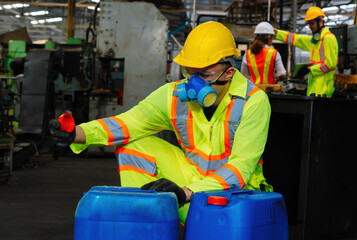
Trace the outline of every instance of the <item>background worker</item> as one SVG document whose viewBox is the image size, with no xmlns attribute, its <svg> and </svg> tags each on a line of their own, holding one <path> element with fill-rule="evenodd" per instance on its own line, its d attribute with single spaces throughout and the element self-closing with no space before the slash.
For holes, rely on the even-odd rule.
<svg viewBox="0 0 357 240">
<path fill-rule="evenodd" d="M 277 50 L 273 48 L 272 44 L 275 33 L 273 27 L 270 23 L 266 22 L 260 22 L 256 27 L 254 32 L 255 38 L 252 44 L 248 50 L 243 57 L 241 69 L 241 73 L 247 78 L 251 80 L 255 85 L 264 84 L 274 84 L 277 82 L 286 78 L 286 71 L 282 62 L 281 56 Z"/>
<path fill-rule="evenodd" d="M 310 62 L 314 63 L 309 69 L 307 92 L 307 96 L 314 94 L 317 96 L 321 96 L 332 97 L 334 90 L 334 78 L 338 57 L 338 44 L 336 38 L 324 24 L 324 19 L 325 15 L 321 9 L 321 8 L 313 6 L 307 10 L 305 20 L 312 32 L 312 36 L 305 36 L 276 29 L 273 30 L 277 33 L 276 39 L 310 52 Z"/>
<path fill-rule="evenodd" d="M 178 197 L 180 221 L 185 223 L 190 201 L 194 192 L 224 189 L 251 189 L 272 191 L 272 187 L 267 184 L 263 175 L 261 157 L 266 143 L 271 109 L 267 95 L 249 81 L 234 67 L 234 58 L 240 56 L 231 32 L 223 24 L 216 22 L 206 22 L 194 28 L 188 36 L 183 48 L 174 61 L 184 67 L 188 79 L 163 85 L 130 110 L 116 116 L 100 119 L 81 124 L 71 134 L 59 130 L 59 121 L 50 120 L 51 132 L 57 145 L 65 146 L 74 143 L 70 146 L 74 153 L 79 153 L 88 147 L 102 145 L 114 145 L 122 186 L 169 192 L 174 192 Z M 152 135 L 163 130 L 171 130 L 175 132 L 181 149 L 159 138 Z"/>
</svg>

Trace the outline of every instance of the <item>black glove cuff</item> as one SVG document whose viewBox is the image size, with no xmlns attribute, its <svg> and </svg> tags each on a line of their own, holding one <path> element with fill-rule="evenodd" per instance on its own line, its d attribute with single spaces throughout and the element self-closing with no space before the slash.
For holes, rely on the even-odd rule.
<svg viewBox="0 0 357 240">
<path fill-rule="evenodd" d="M 175 192 L 177 196 L 178 202 L 180 204 L 184 204 L 186 201 L 186 196 L 185 192 L 182 188 L 178 187 L 177 191 Z"/>
<path fill-rule="evenodd" d="M 73 143 L 75 139 L 76 135 L 76 127 L 74 127 L 74 129 L 70 134 L 71 142 Z"/>
<path fill-rule="evenodd" d="M 189 202 L 192 200 L 194 193 L 192 190 L 186 187 L 191 193 L 190 197 L 188 201 Z"/>
</svg>

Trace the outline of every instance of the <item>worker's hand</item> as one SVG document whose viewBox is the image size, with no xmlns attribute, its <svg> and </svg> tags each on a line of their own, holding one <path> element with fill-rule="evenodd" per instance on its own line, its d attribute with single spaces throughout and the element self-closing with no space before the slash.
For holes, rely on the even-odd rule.
<svg viewBox="0 0 357 240">
<path fill-rule="evenodd" d="M 59 147 L 66 147 L 70 145 L 74 140 L 76 135 L 75 128 L 74 129 L 72 132 L 68 132 L 60 130 L 61 124 L 57 119 L 51 119 L 49 123 L 50 132 L 54 140 L 55 144 Z"/>
<path fill-rule="evenodd" d="M 278 31 L 278 29 L 276 28 L 272 29 L 274 30 L 275 34 L 276 35 Z"/>
<path fill-rule="evenodd" d="M 146 184 L 141 187 L 142 190 L 152 190 L 166 192 L 173 192 L 176 194 L 178 201 L 179 204 L 181 204 L 185 203 L 187 198 L 186 195 L 185 191 L 175 183 L 167 179 L 163 178 L 158 180 L 157 180 Z"/>
</svg>

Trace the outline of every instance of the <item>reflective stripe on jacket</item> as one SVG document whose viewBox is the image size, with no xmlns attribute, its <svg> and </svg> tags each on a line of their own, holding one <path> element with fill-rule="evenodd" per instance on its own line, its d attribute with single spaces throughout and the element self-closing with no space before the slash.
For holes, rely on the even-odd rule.
<svg viewBox="0 0 357 240">
<path fill-rule="evenodd" d="M 170 130 L 174 131 L 185 153 L 186 159 L 197 168 L 197 174 L 193 178 L 191 184 L 186 186 L 195 192 L 226 188 L 241 188 L 260 189 L 259 184 L 266 181 L 262 173 L 260 158 L 264 150 L 267 137 L 270 115 L 270 106 L 268 98 L 264 91 L 258 89 L 252 90 L 254 86 L 237 69 L 226 94 L 222 99 L 210 121 L 205 117 L 202 106 L 194 102 L 181 102 L 177 97 L 175 91 L 176 82 L 166 84 L 155 91 L 137 105 L 128 111 L 114 117 L 91 121 L 80 125 L 86 136 L 86 144 L 72 144 L 71 148 L 75 153 L 79 153 L 89 146 L 111 145 L 120 144 L 116 149 L 116 154 L 120 153 L 122 144 L 142 138 L 164 130 Z M 121 165 L 119 171 L 127 169 L 150 175 L 155 176 L 154 168 L 155 160 L 139 153 L 129 153 L 138 160 L 135 166 L 128 162 Z"/>
<path fill-rule="evenodd" d="M 307 96 L 310 96 L 311 93 L 315 93 L 317 95 L 321 95 L 326 94 L 327 97 L 331 97 L 334 91 L 334 76 L 338 58 L 338 44 L 335 36 L 331 33 L 326 26 L 321 33 L 321 39 L 318 43 L 314 44 L 311 41 L 311 36 L 306 36 L 288 32 L 286 31 L 278 30 L 276 37 L 276 39 L 289 44 L 297 47 L 303 50 L 310 52 L 310 62 L 315 63 L 310 69 L 308 80 Z"/>
<path fill-rule="evenodd" d="M 175 86 L 173 94 L 172 105 L 171 120 L 176 131 L 179 137 L 179 143 L 185 151 L 186 158 L 190 163 L 195 164 L 198 172 L 204 176 L 208 175 L 219 181 L 223 188 L 243 188 L 245 183 L 238 169 L 228 163 L 228 159 L 231 154 L 231 150 L 233 143 L 235 133 L 240 123 L 243 111 L 244 105 L 255 92 L 261 90 L 249 81 L 247 87 L 247 92 L 245 98 L 233 96 L 227 110 L 224 122 L 224 152 L 219 155 L 207 155 L 196 147 L 194 143 L 192 120 L 192 114 L 187 103 L 179 101 L 176 88 L 177 84 Z M 220 172 L 215 170 L 220 169 Z"/>
<path fill-rule="evenodd" d="M 274 75 L 275 58 L 276 56 L 277 50 L 272 48 L 262 48 L 262 51 L 258 54 L 253 54 L 250 49 L 248 49 L 247 54 L 247 63 L 249 71 L 251 77 L 250 79 L 255 85 L 264 84 L 275 84 Z"/>
</svg>

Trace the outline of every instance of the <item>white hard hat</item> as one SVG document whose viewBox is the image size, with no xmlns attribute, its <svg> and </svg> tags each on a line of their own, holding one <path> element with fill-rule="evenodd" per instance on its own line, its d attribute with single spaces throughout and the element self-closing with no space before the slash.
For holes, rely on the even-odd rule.
<svg viewBox="0 0 357 240">
<path fill-rule="evenodd" d="M 266 22 L 262 22 L 258 24 L 255 29 L 254 34 L 275 35 L 275 33 L 273 27 L 270 23 Z"/>
</svg>

